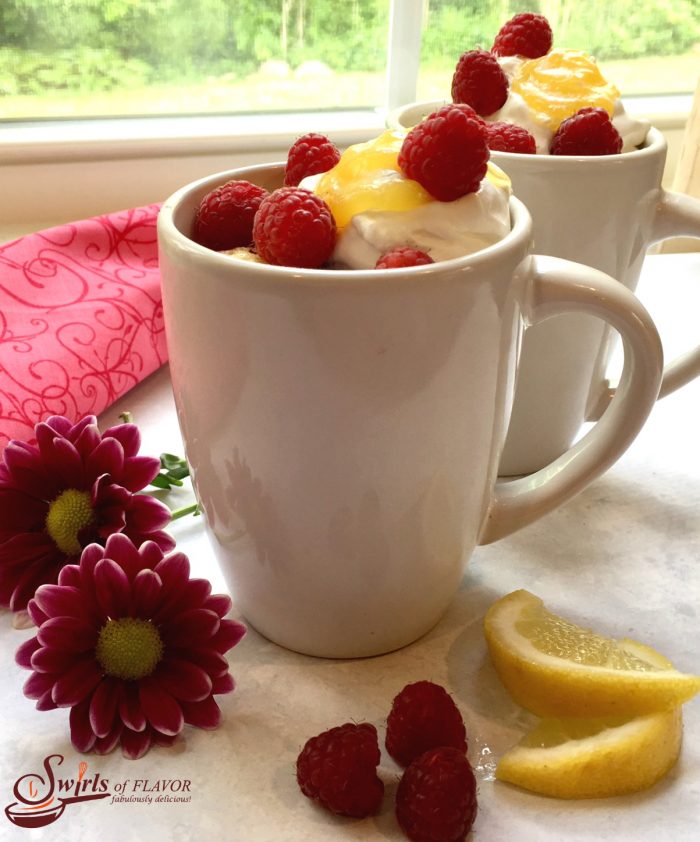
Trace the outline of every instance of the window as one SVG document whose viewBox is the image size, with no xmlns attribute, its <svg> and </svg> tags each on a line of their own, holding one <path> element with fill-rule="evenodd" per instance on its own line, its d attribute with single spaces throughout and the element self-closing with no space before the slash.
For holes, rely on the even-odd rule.
<svg viewBox="0 0 700 842">
<path fill-rule="evenodd" d="M 1 0 L 0 9 L 0 225 L 63 221 L 162 199 L 183 183 L 215 171 L 282 158 L 295 136 L 307 131 L 325 131 L 341 146 L 369 138 L 383 127 L 385 109 L 416 99 L 447 99 L 457 56 L 476 45 L 489 46 L 500 25 L 519 10 L 542 11 L 553 24 L 556 45 L 583 47 L 599 55 L 604 69 L 627 98 L 629 110 L 649 115 L 669 139 L 669 174 L 674 163 L 700 65 L 700 3 L 694 0 L 586 0 L 311 0 Z M 654 94 L 653 99 L 630 99 L 636 94 Z"/>
<path fill-rule="evenodd" d="M 627 95 L 692 92 L 699 62 L 700 5 L 692 0 L 617 0 L 613 5 L 606 0 L 517 0 L 306 0 L 5 0 L 0 7 L 0 116 L 7 120 L 128 116 L 229 114 L 379 107 L 398 98 L 443 99 L 448 97 L 451 74 L 460 53 L 477 45 L 489 47 L 500 25 L 517 11 L 536 10 L 546 14 L 553 27 L 556 45 L 583 48 L 597 56 L 607 74 Z M 388 50 L 391 17 L 393 51 Z M 386 75 L 388 51 L 393 59 Z"/>
</svg>

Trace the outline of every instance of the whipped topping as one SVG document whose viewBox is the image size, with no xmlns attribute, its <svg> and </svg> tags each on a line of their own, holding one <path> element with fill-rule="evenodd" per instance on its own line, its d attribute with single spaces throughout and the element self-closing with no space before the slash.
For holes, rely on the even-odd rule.
<svg viewBox="0 0 700 842">
<path fill-rule="evenodd" d="M 554 132 L 547 126 L 537 119 L 522 96 L 509 88 L 508 98 L 500 110 L 484 119 L 488 122 L 502 121 L 516 124 L 526 129 L 535 139 L 537 154 L 549 154 L 549 148 Z M 622 100 L 618 98 L 615 102 L 612 117 L 612 123 L 622 138 L 623 142 L 622 152 L 632 151 L 643 143 L 650 127 L 649 121 L 631 117 L 625 110 Z M 505 57 L 496 57 L 510 84 L 524 62 L 529 60 L 519 56 L 509 56 Z"/>
<path fill-rule="evenodd" d="M 425 251 L 436 262 L 471 254 L 502 239 L 510 230 L 509 200 L 510 188 L 504 180 L 493 181 L 487 176 L 482 181 L 479 190 L 450 202 L 433 201 L 413 209 L 400 211 L 367 211 L 356 214 L 345 228 L 339 230 L 332 262 L 337 268 L 372 269 L 381 255 L 396 247 L 407 246 Z M 321 176 L 310 176 L 302 181 L 300 186 L 312 190 Z"/>
</svg>

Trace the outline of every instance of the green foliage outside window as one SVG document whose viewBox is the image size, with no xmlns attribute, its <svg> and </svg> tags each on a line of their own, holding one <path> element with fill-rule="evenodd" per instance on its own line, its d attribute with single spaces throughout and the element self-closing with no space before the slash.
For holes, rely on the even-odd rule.
<svg viewBox="0 0 700 842">
<path fill-rule="evenodd" d="M 267 62 L 285 62 L 292 70 L 307 61 L 321 61 L 333 71 L 380 71 L 385 66 L 389 0 L 189 0 L 1 0 L 0 5 L 0 97 L 63 91 L 98 91 L 152 84 L 203 81 L 213 76 L 239 80 L 257 72 Z M 425 26 L 421 59 L 424 68 L 453 66 L 458 54 L 477 45 L 489 47 L 500 24 L 518 10 L 542 11 L 553 24 L 556 45 L 585 48 L 601 59 L 673 55 L 695 50 L 700 40 L 700 3 L 690 0 L 586 0 L 534 0 L 527 2 L 503 0 L 424 0 Z"/>
</svg>

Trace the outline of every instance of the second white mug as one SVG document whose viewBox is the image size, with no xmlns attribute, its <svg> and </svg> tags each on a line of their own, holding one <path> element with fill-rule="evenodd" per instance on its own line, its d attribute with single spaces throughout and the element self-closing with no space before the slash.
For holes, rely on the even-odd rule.
<svg viewBox="0 0 700 842">
<path fill-rule="evenodd" d="M 660 131 L 651 128 L 643 149 L 616 155 L 592 157 L 536 155 L 492 152 L 492 160 L 510 176 L 514 194 L 527 206 L 532 217 L 536 251 L 589 265 L 614 277 L 632 291 L 636 289 L 645 254 L 653 243 L 676 236 L 700 237 L 700 201 L 661 188 L 667 145 Z M 569 448 L 584 422 L 598 420 L 608 406 L 613 390 L 605 377 L 614 336 L 605 324 L 580 314 L 566 314 L 536 326 L 525 334 L 511 419 L 498 473 L 504 476 L 527 474 L 542 468 Z M 660 398 L 700 375 L 700 346 L 665 367 Z M 391 128 L 411 128 L 444 102 L 423 102 L 406 106 L 391 113 L 387 122 Z"/>
</svg>

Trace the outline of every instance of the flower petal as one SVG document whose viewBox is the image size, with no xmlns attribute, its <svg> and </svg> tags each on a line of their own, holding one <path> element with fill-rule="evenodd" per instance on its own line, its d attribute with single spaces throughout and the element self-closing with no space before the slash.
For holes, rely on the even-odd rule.
<svg viewBox="0 0 700 842">
<path fill-rule="evenodd" d="M 84 598 L 81 591 L 77 588 L 69 586 L 49 585 L 43 585 L 36 590 L 34 599 L 38 607 L 49 617 L 66 616 L 83 617 L 85 613 Z"/>
<path fill-rule="evenodd" d="M 18 611 L 27 607 L 28 603 L 35 595 L 37 589 L 46 583 L 52 583 L 56 582 L 60 568 L 60 564 L 52 553 L 47 553 L 44 558 L 35 560 L 32 564 L 28 566 L 15 582 L 11 597 L 9 601 L 9 606 L 12 611 Z"/>
<path fill-rule="evenodd" d="M 48 619 L 48 616 L 39 608 L 34 599 L 33 599 L 28 602 L 27 609 L 29 615 L 34 622 L 36 626 L 39 626 Z"/>
<path fill-rule="evenodd" d="M 129 535 L 133 532 L 139 534 L 154 532 L 161 529 L 171 522 L 171 513 L 169 508 L 154 497 L 147 495 L 133 495 L 126 509 L 126 525 L 125 530 Z"/>
<path fill-rule="evenodd" d="M 140 544 L 138 551 L 142 561 L 142 568 L 148 568 L 153 569 L 163 560 L 164 556 L 163 551 L 157 542 L 153 540 L 147 540 Z"/>
<path fill-rule="evenodd" d="M 59 480 L 61 487 L 83 489 L 85 485 L 85 479 L 83 462 L 75 446 L 65 438 L 56 436 L 49 441 L 42 441 L 42 456 L 46 469 Z"/>
<path fill-rule="evenodd" d="M 46 621 L 38 630 L 37 637 L 42 646 L 51 647 L 68 652 L 83 652 L 91 650 L 96 646 L 97 630 L 86 619 L 71 617 L 55 617 Z"/>
<path fill-rule="evenodd" d="M 151 747 L 152 743 L 151 729 L 144 730 L 139 732 L 133 731 L 128 728 L 124 728 L 121 737 L 121 747 L 123 756 L 129 759 L 135 760 L 144 756 Z"/>
<path fill-rule="evenodd" d="M 140 546 L 145 542 L 150 542 L 156 545 L 160 549 L 161 554 L 170 552 L 175 548 L 176 543 L 173 537 L 163 530 L 152 531 L 144 534 L 135 532 L 130 529 L 129 534 L 135 544 Z"/>
<path fill-rule="evenodd" d="M 222 622 L 214 612 L 203 609 L 190 609 L 177 615 L 161 627 L 161 635 L 165 643 L 173 646 L 184 645 L 191 645 L 196 646 L 209 641 L 218 630 Z"/>
<path fill-rule="evenodd" d="M 121 533 L 110 534 L 106 541 L 104 553 L 106 558 L 109 558 L 116 562 L 125 572 L 131 581 L 143 567 L 143 563 L 138 550 L 129 537 Z"/>
<path fill-rule="evenodd" d="M 201 667 L 183 660 L 169 659 L 160 663 L 154 676 L 160 686 L 178 700 L 184 700 L 192 702 L 203 700 L 212 693 L 212 681 L 209 676 Z"/>
<path fill-rule="evenodd" d="M 213 679 L 212 686 L 212 694 L 218 695 L 232 692 L 235 687 L 235 682 L 233 677 L 228 673 L 224 675 Z"/>
<path fill-rule="evenodd" d="M 141 443 L 141 438 L 139 429 L 137 425 L 128 423 L 124 423 L 110 427 L 104 431 L 103 438 L 115 438 L 122 445 L 125 457 L 133 457 L 138 453 Z"/>
<path fill-rule="evenodd" d="M 220 653 L 213 649 L 188 647 L 176 647 L 171 650 L 174 657 L 190 661 L 204 669 L 211 678 L 219 677 L 229 671 L 229 665 L 227 659 Z"/>
<path fill-rule="evenodd" d="M 15 660 L 18 665 L 23 668 L 28 669 L 32 669 L 30 661 L 31 657 L 36 650 L 41 647 L 36 635 L 22 643 L 18 648 L 15 654 Z"/>
<path fill-rule="evenodd" d="M 58 578 L 58 585 L 73 587 L 79 588 L 81 583 L 79 566 L 76 564 L 68 564 L 61 568 Z"/>
<path fill-rule="evenodd" d="M 52 695 L 52 691 L 49 689 L 38 699 L 35 706 L 38 711 L 46 711 L 55 709 L 58 707 L 53 700 Z"/>
<path fill-rule="evenodd" d="M 140 571 L 133 580 L 132 587 L 132 611 L 134 616 L 139 618 L 148 619 L 152 617 L 161 597 L 162 587 L 161 578 L 152 570 L 146 569 Z"/>
<path fill-rule="evenodd" d="M 202 608 L 205 601 L 211 591 L 211 583 L 205 579 L 195 578 L 184 582 L 170 588 L 164 587 L 164 592 L 161 604 L 153 618 L 155 622 L 163 622 L 186 610 Z"/>
<path fill-rule="evenodd" d="M 221 721 L 221 710 L 212 695 L 206 699 L 199 702 L 190 703 L 188 702 L 183 702 L 182 707 L 186 723 L 196 727 L 209 730 L 217 728 Z"/>
<path fill-rule="evenodd" d="M 184 723 L 183 712 L 181 706 L 171 695 L 160 688 L 154 678 L 142 680 L 139 690 L 139 698 L 145 715 L 150 724 L 162 733 L 171 735 L 178 734 L 181 730 Z"/>
<path fill-rule="evenodd" d="M 59 707 L 73 706 L 82 701 L 97 685 L 104 678 L 92 657 L 77 662 L 70 670 L 58 678 L 53 688 L 53 699 Z"/>
<path fill-rule="evenodd" d="M 110 437 L 102 440 L 85 461 L 86 478 L 90 486 L 100 475 L 107 474 L 117 481 L 121 475 L 124 463 L 124 451 L 122 445 L 114 438 Z"/>
<path fill-rule="evenodd" d="M 51 690 L 56 680 L 56 676 L 43 673 L 34 672 L 26 681 L 23 686 L 23 692 L 26 697 L 30 699 L 39 699 L 42 695 Z"/>
<path fill-rule="evenodd" d="M 78 659 L 82 659 L 76 653 L 63 651 L 58 649 L 46 647 L 43 647 L 35 651 L 31 657 L 31 668 L 38 672 L 53 674 L 55 678 L 71 669 Z"/>
<path fill-rule="evenodd" d="M 0 537 L 5 533 L 15 534 L 42 531 L 48 511 L 48 506 L 46 502 L 26 494 L 13 487 L 0 487 Z"/>
<path fill-rule="evenodd" d="M 217 632 L 208 644 L 217 651 L 223 654 L 238 644 L 246 633 L 246 627 L 241 623 L 235 620 L 223 619 Z"/>
<path fill-rule="evenodd" d="M 4 462 L 12 480 L 13 485 L 23 492 L 38 499 L 53 499 L 59 487 L 59 483 L 47 473 L 44 468 L 38 448 L 20 441 L 11 440 L 4 450 L 3 455 Z"/>
<path fill-rule="evenodd" d="M 228 595 L 222 594 L 210 594 L 201 606 L 207 609 L 215 611 L 221 619 L 232 609 L 232 600 Z"/>
<path fill-rule="evenodd" d="M 102 438 L 96 423 L 87 423 L 76 436 L 77 431 L 73 430 L 71 439 L 80 456 L 84 460 L 94 451 L 99 444 Z"/>
<path fill-rule="evenodd" d="M 144 730 L 147 726 L 147 722 L 139 699 L 138 687 L 132 682 L 128 682 L 123 685 L 123 690 L 122 695 L 119 701 L 119 715 L 125 726 L 133 731 L 140 732 Z"/>
<path fill-rule="evenodd" d="M 114 727 L 110 734 L 103 738 L 97 738 L 94 745 L 94 752 L 101 755 L 105 755 L 113 751 L 119 743 L 123 730 L 123 726 L 121 722 L 114 725 Z"/>
<path fill-rule="evenodd" d="M 131 596 L 129 583 L 125 571 L 114 561 L 106 557 L 97 563 L 94 574 L 97 602 L 105 616 L 113 619 L 129 615 Z"/>
<path fill-rule="evenodd" d="M 146 487 L 160 471 L 160 460 L 156 457 L 140 456 L 126 459 L 120 479 L 120 483 L 131 492 L 136 492 Z"/>
<path fill-rule="evenodd" d="M 170 747 L 179 739 L 179 735 L 168 735 L 162 734 L 153 728 L 151 732 L 153 743 L 155 745 L 165 747 Z"/>
<path fill-rule="evenodd" d="M 89 716 L 91 728 L 99 739 L 108 736 L 113 727 L 120 695 L 121 682 L 106 676 L 97 686 L 90 702 Z"/>
<path fill-rule="evenodd" d="M 80 704 L 71 708 L 69 719 L 72 745 L 79 751 L 84 752 L 89 752 L 93 747 L 96 740 L 96 736 L 90 727 L 89 714 L 90 700 L 89 698 Z"/>
</svg>

